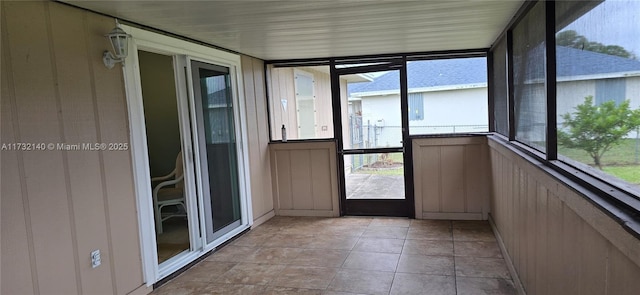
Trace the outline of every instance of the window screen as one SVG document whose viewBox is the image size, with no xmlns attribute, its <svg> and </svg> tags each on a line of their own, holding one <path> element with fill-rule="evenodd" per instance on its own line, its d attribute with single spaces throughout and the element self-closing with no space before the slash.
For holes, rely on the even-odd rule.
<svg viewBox="0 0 640 295">
<path fill-rule="evenodd" d="M 546 151 L 546 112 L 545 67 L 545 40 L 544 1 L 539 1 L 513 30 L 513 66 L 516 139 L 534 148 L 542 151 Z"/>
<path fill-rule="evenodd" d="M 493 54 L 493 79 L 492 84 L 493 88 L 494 110 L 494 125 L 495 131 L 504 135 L 509 136 L 508 123 L 508 92 L 507 69 L 506 42 L 506 38 L 501 38 L 496 44 L 492 52 Z"/>
</svg>

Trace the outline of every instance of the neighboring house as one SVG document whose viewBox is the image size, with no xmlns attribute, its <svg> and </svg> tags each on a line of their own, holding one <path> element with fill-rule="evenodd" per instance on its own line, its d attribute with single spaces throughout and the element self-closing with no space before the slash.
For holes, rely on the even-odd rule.
<svg viewBox="0 0 640 295">
<path fill-rule="evenodd" d="M 488 131 L 487 78 L 485 58 L 463 58 L 412 62 L 408 62 L 409 114 L 410 134 L 426 134 Z M 557 104 L 558 124 L 562 123 L 561 115 L 573 111 L 575 106 L 583 102 L 586 96 L 593 96 L 596 103 L 613 100 L 619 103 L 627 99 L 631 101 L 631 108 L 640 108 L 640 61 L 609 55 L 559 46 L 557 50 L 558 100 Z M 369 123 L 375 126 L 377 137 L 377 146 L 387 146 L 400 145 L 401 133 L 396 130 L 400 125 L 401 113 L 388 110 L 400 110 L 398 71 L 393 71 L 379 76 L 370 82 L 349 84 L 349 98 L 351 114 L 360 115 L 365 126 Z M 536 81 L 525 81 L 522 95 L 544 97 L 544 84 Z M 522 106 L 522 110 L 531 112 L 531 122 L 545 122 L 544 113 L 535 112 L 538 108 L 532 105 Z M 545 128 L 543 123 L 520 127 L 531 131 L 531 136 L 543 134 L 535 128 Z"/>
<path fill-rule="evenodd" d="M 409 62 L 407 72 L 408 78 L 409 122 L 411 134 L 424 134 L 487 131 L 488 114 L 487 101 L 487 75 L 485 58 L 464 58 Z M 398 146 L 402 140 L 400 131 L 401 121 L 399 90 L 399 71 L 392 71 L 378 77 L 371 82 L 349 84 L 349 101 L 355 106 L 354 110 L 361 110 L 363 124 L 376 125 L 378 134 L 377 146 Z"/>
</svg>

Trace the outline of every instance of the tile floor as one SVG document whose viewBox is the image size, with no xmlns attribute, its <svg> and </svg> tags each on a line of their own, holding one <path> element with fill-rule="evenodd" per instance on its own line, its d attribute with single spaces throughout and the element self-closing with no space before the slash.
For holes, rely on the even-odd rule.
<svg viewBox="0 0 640 295">
<path fill-rule="evenodd" d="M 166 284 L 155 290 L 152 294 L 516 294 L 510 275 L 489 224 L 485 221 L 443 221 L 388 218 L 348 217 L 340 218 L 276 217 L 253 229 Z"/>
</svg>

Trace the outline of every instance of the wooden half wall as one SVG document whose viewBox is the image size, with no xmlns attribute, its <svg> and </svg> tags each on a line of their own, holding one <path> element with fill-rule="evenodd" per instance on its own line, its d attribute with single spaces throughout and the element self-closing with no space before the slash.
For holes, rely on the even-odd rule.
<svg viewBox="0 0 640 295">
<path fill-rule="evenodd" d="M 488 161 L 488 154 L 485 136 L 467 136 L 463 137 L 431 138 L 413 139 L 412 143 L 414 172 L 414 188 L 416 215 L 416 219 L 442 219 L 473 220 L 486 220 L 489 209 L 490 179 Z"/>
<path fill-rule="evenodd" d="M 102 52 L 111 47 L 104 35 L 116 26 L 113 19 L 53 2 L 21 1 L 17 2 L 1 1 L 1 142 L 6 146 L 1 152 L 1 294 L 124 294 L 150 291 L 144 284 L 142 270 L 139 235 L 130 151 L 88 150 L 64 144 L 129 143 L 129 130 L 122 69 L 118 66 L 107 70 L 102 61 Z M 90 253 L 100 249 L 102 265 L 92 269 Z"/>
<path fill-rule="evenodd" d="M 314 216 L 335 217 L 339 216 L 338 182 L 335 141 L 325 142 L 300 142 L 274 143 L 270 144 L 271 167 L 275 213 L 282 216 Z"/>
<path fill-rule="evenodd" d="M 496 227 L 500 237 L 527 294 L 637 294 L 640 289 L 640 240 L 632 235 L 613 219 L 591 203 L 583 196 L 561 181 L 561 176 L 551 174 L 542 169 L 542 164 L 536 162 L 522 153 L 496 139 L 489 138 L 493 189 L 491 200 L 491 217 Z"/>
</svg>

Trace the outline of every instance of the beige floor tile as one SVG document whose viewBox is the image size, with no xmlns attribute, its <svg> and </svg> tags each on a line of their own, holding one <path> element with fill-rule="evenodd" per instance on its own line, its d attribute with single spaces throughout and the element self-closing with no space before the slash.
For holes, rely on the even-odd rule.
<svg viewBox="0 0 640 295">
<path fill-rule="evenodd" d="M 455 243 L 455 256 L 470 256 L 475 257 L 498 258 L 502 258 L 502 254 L 497 242 L 492 242 L 470 241 L 465 242 L 459 241 Z"/>
<path fill-rule="evenodd" d="M 404 227 L 409 227 L 411 220 L 406 218 L 385 218 L 380 217 L 376 218 L 373 218 L 373 219 L 369 226 L 385 226 Z"/>
<path fill-rule="evenodd" d="M 302 251 L 302 249 L 296 248 L 261 248 L 253 253 L 245 257 L 246 262 L 260 263 L 281 264 L 286 264 L 297 257 Z"/>
<path fill-rule="evenodd" d="M 356 293 L 346 292 L 334 291 L 326 290 L 322 292 L 322 295 L 365 295 L 367 294 L 360 293 Z"/>
<path fill-rule="evenodd" d="M 397 273 L 394 279 L 390 294 L 419 294 L 442 295 L 456 294 L 455 278 L 452 276 L 439 276 L 416 274 Z"/>
<path fill-rule="evenodd" d="M 341 226 L 368 226 L 372 222 L 373 218 L 369 217 L 358 217 L 346 216 L 348 217 L 332 218 L 331 217 L 331 221 L 330 221 L 332 225 Z"/>
<path fill-rule="evenodd" d="M 477 241 L 496 242 L 495 236 L 490 228 L 470 228 L 453 228 L 453 237 L 454 241 Z"/>
<path fill-rule="evenodd" d="M 276 234 L 267 239 L 262 245 L 262 247 L 278 247 L 299 248 L 303 248 L 307 247 L 310 242 L 315 238 L 309 235 L 304 235 L 282 234 Z"/>
<path fill-rule="evenodd" d="M 257 295 L 264 294 L 264 290 L 265 286 L 257 285 L 231 284 L 226 284 L 214 283 L 209 285 L 205 288 L 201 289 L 199 294 L 209 294 L 232 295 Z"/>
<path fill-rule="evenodd" d="M 268 221 L 268 222 L 251 229 L 252 230 L 248 233 L 263 235 L 271 235 L 276 234 L 280 232 L 285 228 L 289 225 L 287 225 Z"/>
<path fill-rule="evenodd" d="M 436 256 L 416 255 L 402 254 L 399 260 L 398 266 L 396 270 L 399 273 L 412 273 L 423 274 L 438 275 L 455 276 L 454 260 L 453 257 L 447 256 Z"/>
<path fill-rule="evenodd" d="M 403 246 L 405 241 L 401 239 L 393 239 L 371 238 L 361 238 L 357 243 L 353 249 L 354 251 L 365 252 L 395 253 L 398 254 L 402 252 Z"/>
<path fill-rule="evenodd" d="M 271 234 L 266 234 L 254 233 L 250 232 L 243 235 L 231 243 L 231 245 L 251 247 L 260 247 L 265 241 L 271 237 Z"/>
<path fill-rule="evenodd" d="M 472 277 L 497 278 L 507 279 L 511 279 L 511 278 L 504 259 L 498 258 L 486 258 L 464 257 L 455 257 L 455 268 L 457 276 Z"/>
<path fill-rule="evenodd" d="M 454 250 L 454 244 L 452 241 L 442 240 L 406 240 L 403 249 L 402 253 L 405 254 L 428 255 L 453 256 Z"/>
<path fill-rule="evenodd" d="M 277 278 L 270 283 L 270 285 L 275 286 L 296 288 L 315 289 L 323 290 L 327 288 L 338 270 L 337 268 L 315 267 L 290 265 L 280 272 Z"/>
<path fill-rule="evenodd" d="M 396 218 L 347 217 L 337 218 L 276 217 L 250 231 L 216 252 L 175 279 L 155 290 L 152 294 L 323 294 L 332 295 L 377 294 L 455 294 L 457 286 L 457 294 L 515 294 L 513 284 L 492 231 L 487 222 L 481 221 L 412 220 Z"/>
<path fill-rule="evenodd" d="M 358 240 L 358 237 L 347 236 L 325 235 L 317 235 L 307 246 L 308 248 L 315 249 L 327 249 L 346 250 L 350 250 L 354 247 Z"/>
<path fill-rule="evenodd" d="M 321 228 L 316 232 L 316 236 L 319 235 L 330 235 L 347 236 L 360 237 L 364 233 L 368 226 L 359 225 L 355 225 L 351 226 L 347 225 L 331 225 L 329 226 L 325 226 Z"/>
<path fill-rule="evenodd" d="M 292 225 L 288 227 L 284 228 L 279 232 L 278 231 L 279 234 L 296 235 L 312 235 L 310 236 L 316 235 L 318 231 L 322 230 L 323 227 L 319 225 L 305 224 L 301 224 L 303 225 Z"/>
<path fill-rule="evenodd" d="M 249 263 L 240 263 L 219 277 L 214 283 L 233 284 L 256 285 L 266 285 L 278 276 L 280 272 L 284 269 L 284 265 L 261 264 Z"/>
<path fill-rule="evenodd" d="M 452 227 L 455 228 L 478 228 L 491 229 L 491 227 L 488 221 L 484 220 L 455 220 L 453 221 L 452 222 Z"/>
<path fill-rule="evenodd" d="M 381 253 L 363 252 L 352 251 L 347 258 L 342 267 L 350 269 L 369 270 L 394 272 L 396 269 L 399 260 L 400 254 L 385 253 Z"/>
<path fill-rule="evenodd" d="M 437 240 L 452 240 L 452 233 L 450 228 L 445 226 L 441 226 L 437 227 L 413 227 L 409 228 L 406 239 L 416 239 Z"/>
<path fill-rule="evenodd" d="M 272 286 L 267 286 L 263 291 L 262 295 L 323 295 L 323 290 L 306 289 L 286 287 Z"/>
<path fill-rule="evenodd" d="M 245 260 L 247 256 L 251 255 L 259 250 L 259 248 L 253 247 L 240 246 L 232 244 L 230 244 L 219 250 L 218 250 L 204 260 L 209 261 L 217 261 L 236 262 L 240 262 Z"/>
<path fill-rule="evenodd" d="M 413 228 L 432 228 L 436 227 L 445 228 L 451 228 L 451 221 L 447 220 L 432 220 L 416 219 L 412 219 L 411 222 L 410 227 Z"/>
<path fill-rule="evenodd" d="M 154 290 L 151 294 L 156 295 L 190 295 L 203 294 L 202 289 L 207 288 L 210 283 L 209 282 L 193 281 L 180 281 L 172 280 L 166 284 Z"/>
<path fill-rule="evenodd" d="M 178 282 L 193 282 L 200 281 L 209 283 L 215 281 L 219 277 L 234 267 L 238 263 L 232 262 L 206 261 L 201 261 L 201 262 L 189 269 L 173 280 L 173 281 Z"/>
<path fill-rule="evenodd" d="M 290 261 L 290 264 L 295 265 L 307 266 L 330 267 L 341 267 L 344 262 L 349 254 L 348 250 L 317 249 L 304 249 L 296 258 Z"/>
<path fill-rule="evenodd" d="M 502 279 L 484 278 L 459 277 L 456 279 L 457 291 L 458 295 L 506 295 L 515 295 L 517 292 L 511 280 Z"/>
<path fill-rule="evenodd" d="M 368 227 L 361 237 L 368 238 L 386 238 L 401 239 L 405 239 L 408 231 L 408 227 Z"/>
<path fill-rule="evenodd" d="M 360 294 L 388 294 L 393 280 L 394 272 L 365 271 L 357 270 L 347 270 L 343 269 L 338 272 L 328 288 L 328 291 L 336 291 Z"/>
</svg>

